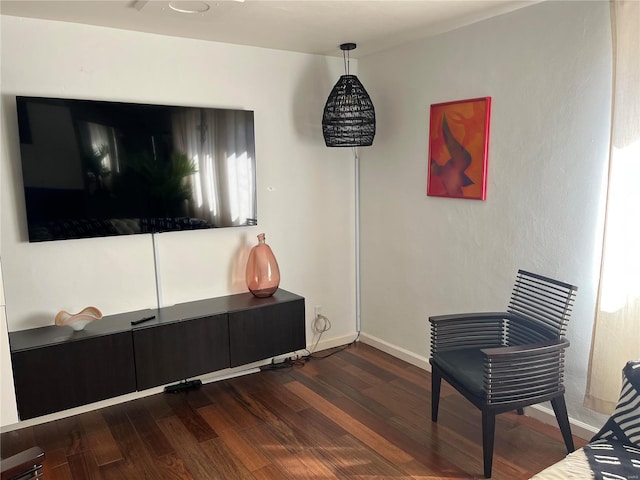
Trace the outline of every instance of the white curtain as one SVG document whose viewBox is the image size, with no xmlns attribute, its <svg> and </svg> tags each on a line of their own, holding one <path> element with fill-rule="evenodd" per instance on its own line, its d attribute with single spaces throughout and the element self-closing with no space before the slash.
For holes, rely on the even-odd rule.
<svg viewBox="0 0 640 480">
<path fill-rule="evenodd" d="M 228 110 L 200 109 L 186 108 L 177 110 L 172 115 L 172 127 L 176 150 L 187 155 L 190 160 L 194 161 L 198 171 L 189 178 L 192 198 L 189 204 L 189 214 L 194 217 L 206 220 L 217 226 L 245 225 L 254 223 L 256 215 L 255 196 L 255 162 L 253 148 L 253 117 L 251 112 Z"/>
<path fill-rule="evenodd" d="M 611 1 L 614 70 L 611 142 L 603 256 L 596 315 L 590 357 L 587 389 L 585 397 L 585 406 L 603 413 L 610 413 L 614 410 L 621 387 L 621 371 L 628 360 L 640 359 L 640 79 L 640 4 L 637 0 Z"/>
</svg>

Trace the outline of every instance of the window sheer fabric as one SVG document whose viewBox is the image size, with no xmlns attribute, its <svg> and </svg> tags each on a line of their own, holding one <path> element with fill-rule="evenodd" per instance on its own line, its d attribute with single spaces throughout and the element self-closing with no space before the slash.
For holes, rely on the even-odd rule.
<svg viewBox="0 0 640 480">
<path fill-rule="evenodd" d="M 584 406 L 603 413 L 611 413 L 615 408 L 622 381 L 619 371 L 628 361 L 640 359 L 640 189 L 638 185 L 640 173 L 640 4 L 637 0 L 611 1 L 611 13 L 613 44 L 613 91 L 611 140 L 604 241 L 600 280 Z"/>
</svg>

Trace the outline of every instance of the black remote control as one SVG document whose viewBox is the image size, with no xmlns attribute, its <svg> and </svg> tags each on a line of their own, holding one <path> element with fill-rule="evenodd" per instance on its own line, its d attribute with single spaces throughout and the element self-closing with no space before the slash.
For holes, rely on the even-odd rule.
<svg viewBox="0 0 640 480">
<path fill-rule="evenodd" d="M 156 318 L 155 314 L 151 316 L 145 317 L 137 320 L 131 321 L 131 325 L 137 325 L 144 322 L 151 320 Z"/>
</svg>

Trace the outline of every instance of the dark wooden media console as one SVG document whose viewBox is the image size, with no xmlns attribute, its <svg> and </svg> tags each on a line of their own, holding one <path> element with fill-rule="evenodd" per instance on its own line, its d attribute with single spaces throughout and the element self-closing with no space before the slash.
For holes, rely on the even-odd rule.
<svg viewBox="0 0 640 480">
<path fill-rule="evenodd" d="M 280 288 L 271 298 L 257 298 L 249 293 L 196 301 L 160 308 L 107 316 L 88 325 L 84 330 L 76 332 L 69 327 L 50 326 L 9 333 L 14 378 L 19 418 L 24 420 L 125 394 L 191 378 L 198 375 L 247 364 L 306 348 L 304 298 Z M 130 322 L 151 317 L 155 318 L 134 325 Z"/>
</svg>

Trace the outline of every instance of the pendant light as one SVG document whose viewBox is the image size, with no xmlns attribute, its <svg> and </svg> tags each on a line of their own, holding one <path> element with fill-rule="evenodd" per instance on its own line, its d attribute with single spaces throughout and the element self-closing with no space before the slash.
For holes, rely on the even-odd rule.
<svg viewBox="0 0 640 480">
<path fill-rule="evenodd" d="M 324 137 L 326 146 L 331 147 L 347 147 L 368 146 L 372 145 L 376 128 L 374 106 L 366 90 L 357 77 L 349 74 L 349 51 L 356 48 L 356 43 L 345 43 L 340 46 L 345 64 L 345 75 L 342 75 L 331 91 L 324 108 L 322 123 Z"/>
</svg>

